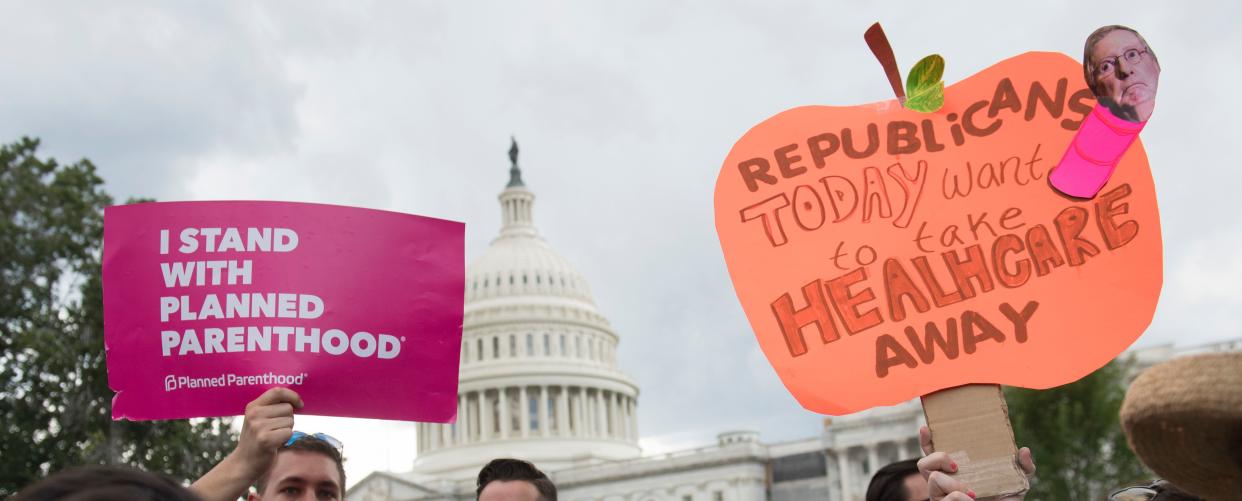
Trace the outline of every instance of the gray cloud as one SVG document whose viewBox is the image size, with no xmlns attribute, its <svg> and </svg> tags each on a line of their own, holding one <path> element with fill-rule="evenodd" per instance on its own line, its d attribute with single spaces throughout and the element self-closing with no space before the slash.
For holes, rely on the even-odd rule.
<svg viewBox="0 0 1242 501">
<path fill-rule="evenodd" d="M 10 20 L 0 41 L 0 58 L 6 68 L 6 78 L 0 79 L 1 135 L 12 137 L 24 134 L 43 137 L 48 151 L 70 159 L 89 157 L 96 161 L 115 195 L 175 196 L 185 193 L 181 182 L 190 174 L 188 160 L 220 149 L 255 156 L 289 149 L 298 126 L 293 111 L 300 89 L 287 77 L 278 54 L 272 50 L 259 22 L 246 8 L 219 9 L 183 4 L 180 11 L 169 11 L 158 5 L 81 5 L 68 9 L 46 4 L 12 4 L 5 7 L 5 18 Z"/>
</svg>

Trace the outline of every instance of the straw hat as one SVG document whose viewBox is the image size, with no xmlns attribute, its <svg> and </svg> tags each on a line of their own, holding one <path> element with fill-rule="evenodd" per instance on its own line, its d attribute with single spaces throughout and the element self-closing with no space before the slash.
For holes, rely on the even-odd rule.
<svg viewBox="0 0 1242 501">
<path fill-rule="evenodd" d="M 1213 501 L 1242 499 L 1242 352 L 1181 357 L 1155 366 L 1141 373 L 1128 390 L 1119 415 L 1131 446 L 1145 464 L 1157 474 L 1184 490 Z"/>
</svg>

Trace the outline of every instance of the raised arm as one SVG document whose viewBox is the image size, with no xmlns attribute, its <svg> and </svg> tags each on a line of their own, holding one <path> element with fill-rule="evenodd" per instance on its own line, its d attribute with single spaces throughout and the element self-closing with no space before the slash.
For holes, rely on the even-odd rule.
<svg viewBox="0 0 1242 501">
<path fill-rule="evenodd" d="M 189 487 L 205 501 L 234 501 L 246 494 L 248 490 L 269 468 L 279 449 L 292 435 L 294 423 L 294 411 L 303 407 L 302 399 L 291 389 L 278 387 L 270 389 L 246 406 L 244 422 L 236 448 L 224 459 Z"/>
</svg>

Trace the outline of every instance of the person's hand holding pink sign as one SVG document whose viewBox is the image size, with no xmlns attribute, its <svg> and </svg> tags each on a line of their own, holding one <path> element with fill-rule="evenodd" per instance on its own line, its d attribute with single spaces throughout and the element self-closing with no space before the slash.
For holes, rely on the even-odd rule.
<svg viewBox="0 0 1242 501">
<path fill-rule="evenodd" d="M 246 406 L 243 423 L 236 448 L 209 472 L 194 483 L 190 488 L 206 501 L 225 501 L 237 499 L 245 494 L 253 482 L 268 470 L 280 447 L 292 437 L 294 425 L 294 412 L 304 406 L 298 394 L 286 388 L 278 387 L 268 390 Z"/>
</svg>

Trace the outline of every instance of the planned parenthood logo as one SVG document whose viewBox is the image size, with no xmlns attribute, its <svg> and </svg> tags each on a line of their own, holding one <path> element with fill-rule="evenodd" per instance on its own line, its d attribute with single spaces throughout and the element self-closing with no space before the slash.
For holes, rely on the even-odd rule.
<svg viewBox="0 0 1242 501">
<path fill-rule="evenodd" d="M 250 375 L 225 373 L 215 377 L 191 377 L 168 374 L 164 379 L 164 392 L 171 392 L 176 390 L 189 389 L 235 387 L 280 385 L 279 386 L 301 386 L 307 377 L 307 373 L 291 374 L 277 374 L 270 372 L 266 373 Z"/>
</svg>

